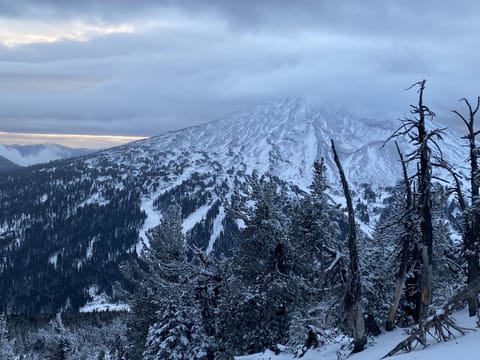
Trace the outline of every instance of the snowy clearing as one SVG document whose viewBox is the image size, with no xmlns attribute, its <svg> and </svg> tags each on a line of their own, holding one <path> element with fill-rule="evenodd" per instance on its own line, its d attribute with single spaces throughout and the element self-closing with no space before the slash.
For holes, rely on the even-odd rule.
<svg viewBox="0 0 480 360">
<path fill-rule="evenodd" d="M 222 223 L 225 217 L 225 211 L 223 206 L 220 206 L 219 211 L 219 213 L 214 220 L 212 233 L 210 237 L 208 246 L 205 253 L 210 254 L 213 250 L 213 248 L 216 241 L 220 236 L 223 231 L 223 225 Z"/>
<path fill-rule="evenodd" d="M 151 229 L 155 227 L 161 222 L 162 216 L 160 212 L 156 208 L 153 204 L 154 202 L 155 196 L 143 200 L 141 206 L 141 210 L 145 212 L 147 217 L 146 218 L 141 229 L 139 231 L 139 235 L 140 239 L 136 245 L 136 253 L 141 256 L 144 246 L 148 249 L 150 246 L 149 241 L 147 236 L 147 232 Z"/>
<path fill-rule="evenodd" d="M 214 202 L 211 203 L 200 207 L 186 218 L 184 220 L 182 224 L 182 232 L 184 235 L 190 230 L 198 223 L 202 221 L 205 217 L 208 211 L 211 207 L 213 203 Z"/>
<path fill-rule="evenodd" d="M 89 293 L 92 298 L 93 299 L 78 310 L 82 313 L 95 312 L 101 312 L 108 311 L 112 312 L 119 311 L 130 311 L 130 307 L 128 304 L 120 303 L 111 303 L 109 297 L 104 293 L 98 294 L 98 288 L 95 286 L 90 286 Z"/>
</svg>

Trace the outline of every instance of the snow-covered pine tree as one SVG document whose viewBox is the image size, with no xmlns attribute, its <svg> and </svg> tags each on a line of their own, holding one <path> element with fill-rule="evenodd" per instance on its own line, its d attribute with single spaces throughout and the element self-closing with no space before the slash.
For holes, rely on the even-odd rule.
<svg viewBox="0 0 480 360">
<path fill-rule="evenodd" d="M 372 241 L 362 250 L 366 284 L 367 310 L 380 320 L 386 318 L 385 327 L 387 331 L 392 330 L 395 324 L 399 323 L 403 326 L 410 324 L 419 317 L 415 315 L 420 299 L 416 279 L 419 273 L 421 261 L 418 249 L 420 239 L 419 235 L 418 223 L 413 221 L 413 204 L 407 199 L 411 196 L 403 181 L 393 188 L 390 196 L 386 199 L 388 204 L 383 211 L 375 227 Z"/>
<path fill-rule="evenodd" d="M 295 274 L 302 277 L 310 287 L 318 290 L 332 284 L 342 282 L 342 266 L 345 248 L 339 239 L 341 231 L 340 224 L 345 221 L 343 215 L 337 205 L 333 204 L 327 193 L 328 186 L 326 178 L 326 168 L 323 159 L 314 162 L 314 174 L 312 183 L 310 187 L 310 192 L 291 204 L 289 211 L 290 220 L 289 229 L 289 239 L 293 252 L 289 266 Z"/>
<path fill-rule="evenodd" d="M 332 201 L 327 192 L 328 187 L 324 160 L 316 161 L 313 166 L 313 179 L 309 193 L 304 194 L 296 200 L 291 202 L 288 214 L 290 218 L 288 237 L 288 241 L 292 250 L 288 265 L 291 270 L 291 276 L 295 277 L 304 299 L 299 299 L 289 332 L 290 343 L 294 346 L 303 345 L 308 332 L 313 336 L 315 332 L 322 332 L 322 329 L 337 327 L 341 324 L 341 317 L 338 304 L 341 304 L 341 297 L 344 293 L 346 265 L 346 249 L 342 236 L 341 228 L 345 226 L 345 217 L 338 206 Z"/>
<path fill-rule="evenodd" d="M 444 304 L 462 289 L 465 279 L 465 273 L 462 268 L 462 264 L 465 260 L 462 256 L 462 242 L 454 239 L 451 233 L 451 227 L 448 222 L 449 210 L 451 206 L 451 201 L 450 192 L 442 184 L 436 183 L 432 187 L 432 221 L 435 246 L 433 250 L 433 289 L 432 304 L 438 307 Z"/>
<path fill-rule="evenodd" d="M 142 357 L 146 360 L 176 360 L 199 359 L 207 359 L 211 345 L 206 336 L 201 315 L 198 304 L 193 303 L 189 306 L 185 303 L 185 299 L 180 299 L 176 305 L 172 300 L 162 307 L 157 313 L 158 319 L 150 328 L 147 336 L 145 350 Z"/>
<path fill-rule="evenodd" d="M 9 332 L 7 328 L 6 317 L 4 313 L 0 313 L 0 359 L 15 359 L 14 342 L 12 339 L 9 339 Z"/>
<path fill-rule="evenodd" d="M 123 271 L 125 275 L 133 284 L 135 288 L 131 301 L 132 305 L 132 313 L 127 325 L 127 335 L 129 344 L 127 350 L 129 358 L 136 360 L 142 359 L 146 344 L 147 335 L 150 328 L 158 319 L 157 313 L 160 309 L 159 299 L 168 299 L 170 295 L 167 290 L 171 283 L 175 283 L 178 279 L 177 265 L 186 260 L 184 237 L 181 231 L 182 220 L 180 207 L 176 204 L 172 204 L 165 210 L 160 224 L 147 234 L 150 246 L 134 266 L 125 265 Z M 177 293 L 173 292 L 172 297 Z"/>
<path fill-rule="evenodd" d="M 198 249 L 187 247 L 181 228 L 182 221 L 180 207 L 172 204 L 164 213 L 160 225 L 149 234 L 150 248 L 147 252 L 144 262 L 146 269 L 138 285 L 140 289 L 139 298 L 134 304 L 144 304 L 134 308 L 134 317 L 143 318 L 142 310 L 145 306 L 154 313 L 149 320 L 147 330 L 144 334 L 141 359 L 208 359 L 213 352 L 214 343 L 213 338 L 213 324 L 215 320 L 215 311 L 210 308 L 215 307 L 222 277 L 217 273 L 216 262 Z M 137 336 L 140 340 L 143 336 Z"/>
<path fill-rule="evenodd" d="M 291 309 L 298 295 L 297 283 L 290 275 L 291 269 L 287 266 L 290 262 L 291 250 L 286 237 L 287 221 L 283 208 L 287 201 L 274 180 L 254 173 L 248 177 L 249 190 L 247 203 L 253 205 L 246 208 L 244 213 L 237 215 L 242 217 L 246 225 L 233 256 L 225 291 L 220 307 L 217 329 L 220 343 L 217 355 L 220 358 L 230 359 L 233 355 L 257 352 L 280 343 L 286 343 Z"/>
</svg>

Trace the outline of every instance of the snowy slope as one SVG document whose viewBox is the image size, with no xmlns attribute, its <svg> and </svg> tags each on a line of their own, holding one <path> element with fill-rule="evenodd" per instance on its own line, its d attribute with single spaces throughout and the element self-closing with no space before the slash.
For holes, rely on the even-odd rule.
<svg viewBox="0 0 480 360">
<path fill-rule="evenodd" d="M 375 191 L 381 192 L 383 187 L 395 185 L 401 172 L 396 149 L 393 142 L 384 142 L 400 124 L 397 119 L 352 113 L 344 110 L 330 110 L 298 100 L 288 99 L 269 103 L 232 114 L 214 122 L 169 133 L 102 152 L 90 160 L 91 168 L 99 167 L 101 162 L 118 163 L 124 167 L 124 176 L 144 177 L 147 169 L 149 173 L 162 172 L 167 167 L 168 176 L 160 182 L 160 188 L 165 190 L 174 188 L 191 178 L 193 174 L 201 174 L 211 179 L 231 185 L 235 177 L 239 178 L 255 170 L 261 173 L 268 173 L 307 190 L 312 178 L 312 165 L 315 159 L 325 158 L 331 184 L 338 189 L 337 173 L 330 147 L 330 139 L 334 140 L 353 190 L 358 190 L 363 183 L 372 184 Z M 448 130 L 444 136 L 443 153 L 446 160 L 453 164 L 463 165 L 467 156 L 458 133 Z M 184 222 L 184 232 L 190 230 L 210 208 L 211 200 Z M 148 228 L 142 229 L 142 233 L 159 222 L 160 216 L 148 211 Z M 407 140 L 400 138 L 399 142 L 403 152 L 407 153 L 412 148 Z M 152 197 L 146 194 L 143 209 L 151 206 Z M 214 193 L 212 200 L 220 195 L 228 198 L 229 194 Z M 367 226 L 364 230 L 368 233 L 373 228 Z M 156 195 L 162 194 L 162 190 L 156 190 Z M 343 196 L 338 191 L 340 203 Z M 217 223 L 215 231 L 221 232 Z M 434 126 L 443 127 L 435 121 Z M 215 239 L 210 241 L 210 250 Z"/>
<path fill-rule="evenodd" d="M 269 103 L 244 111 L 235 113 L 217 121 L 165 134 L 142 141 L 136 142 L 104 153 L 112 158 L 120 158 L 127 153 L 139 153 L 132 160 L 141 161 L 141 155 L 147 157 L 157 153 L 168 152 L 163 161 L 187 162 L 184 175 L 192 171 L 203 172 L 218 170 L 221 174 L 231 167 L 243 169 L 248 174 L 254 169 L 260 172 L 268 172 L 288 181 L 307 186 L 311 181 L 313 160 L 326 157 L 330 173 L 335 176 L 334 165 L 330 149 L 330 139 L 334 140 L 341 156 L 350 181 L 357 184 L 365 182 L 380 185 L 393 185 L 398 179 L 399 170 L 398 157 L 392 141 L 383 146 L 385 141 L 400 124 L 395 118 L 385 118 L 362 115 L 338 110 L 334 111 L 306 103 L 300 100 L 284 100 Z M 444 156 L 454 164 L 462 164 L 467 155 L 459 144 L 461 135 L 448 130 L 444 143 Z M 402 150 L 407 151 L 410 147 L 405 139 L 399 139 Z M 442 127 L 437 121 L 434 125 Z"/>
<path fill-rule="evenodd" d="M 480 358 L 480 332 L 476 329 L 475 318 L 469 318 L 466 310 L 458 313 L 455 317 L 459 325 L 472 330 L 467 332 L 464 336 L 458 334 L 458 337 L 448 342 L 441 343 L 437 343 L 431 339 L 427 348 L 420 346 L 410 353 L 402 353 L 386 359 L 399 360 L 476 360 Z M 363 352 L 352 355 L 347 359 L 356 360 L 379 360 L 400 342 L 407 337 L 402 330 L 398 329 L 390 333 L 386 333 L 375 339 L 374 344 L 369 344 Z M 308 360 L 339 360 L 338 354 L 342 353 L 341 347 L 342 343 L 338 343 L 325 346 L 315 350 L 308 351 L 301 359 Z M 269 351 L 261 354 L 237 357 L 236 360 L 291 360 L 295 359 L 294 355 L 286 353 L 277 355 Z"/>
</svg>

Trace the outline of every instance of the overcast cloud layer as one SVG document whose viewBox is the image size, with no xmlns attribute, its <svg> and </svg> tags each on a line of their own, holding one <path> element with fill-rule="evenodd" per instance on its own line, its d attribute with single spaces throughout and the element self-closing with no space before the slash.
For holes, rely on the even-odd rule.
<svg viewBox="0 0 480 360">
<path fill-rule="evenodd" d="M 215 119 L 225 114 L 275 97 L 304 96 L 320 103 L 351 108 L 368 108 L 378 112 L 406 114 L 409 104 L 415 100 L 415 93 L 402 90 L 421 78 L 428 78 L 427 102 L 447 121 L 451 120 L 448 110 L 460 106 L 457 101 L 461 97 L 475 98 L 480 92 L 480 52 L 477 47 L 480 30 L 480 3 L 476 1 L 372 1 L 292 1 L 288 0 L 216 1 L 40 0 L 22 1 L 0 0 L 0 131 L 148 136 Z"/>
</svg>

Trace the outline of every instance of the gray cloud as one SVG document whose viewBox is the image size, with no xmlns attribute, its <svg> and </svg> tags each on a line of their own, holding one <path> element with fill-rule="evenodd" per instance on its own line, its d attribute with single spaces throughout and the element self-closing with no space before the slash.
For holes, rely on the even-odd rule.
<svg viewBox="0 0 480 360">
<path fill-rule="evenodd" d="M 247 0 L 241 1 L 207 0 L 203 1 L 193 0 L 117 0 L 113 1 L 101 0 L 24 0 L 20 1 L 0 0 L 0 13 L 4 16 L 21 18 L 36 15 L 47 18 L 56 17 L 120 19 L 133 18 L 153 13 L 157 15 L 173 10 L 190 15 L 217 15 L 235 26 L 260 28 L 273 27 L 287 31 L 293 27 L 320 28 L 367 33 L 373 32 L 377 34 L 381 32 L 385 34 L 414 33 L 420 36 L 444 29 L 447 34 L 452 27 L 467 25 L 469 21 L 475 21 L 479 3 L 474 0 L 463 0 L 453 3 L 441 2 L 430 0 L 418 1 L 414 0 L 394 1 L 368 0 L 357 1 L 343 0 L 301 0 L 297 1 L 285 0 Z"/>
<path fill-rule="evenodd" d="M 457 106 L 457 99 L 464 96 L 473 97 L 480 93 L 478 86 L 480 54 L 474 50 L 480 28 L 476 15 L 480 3 L 469 1 L 454 3 L 427 1 L 290 1 L 286 0 L 232 1 L 72 1 L 36 0 L 17 2 L 0 0 L 0 13 L 5 18 L 28 22 L 34 19 L 53 23 L 67 19 L 107 23 L 134 22 L 140 29 L 136 32 L 95 36 L 85 41 L 62 40 L 51 43 L 36 43 L 14 47 L 0 46 L 0 129 L 11 131 L 41 131 L 135 135 L 146 136 L 214 119 L 228 112 L 278 96 L 305 96 L 332 106 L 363 107 L 387 111 L 407 112 L 409 103 L 415 100 L 415 93 L 402 90 L 423 76 L 429 79 L 427 101 L 449 122 L 448 109 Z"/>
</svg>

